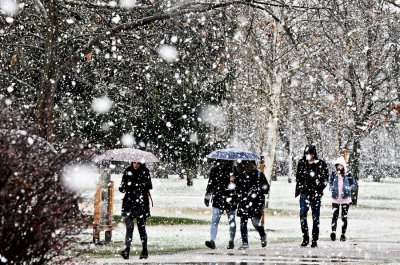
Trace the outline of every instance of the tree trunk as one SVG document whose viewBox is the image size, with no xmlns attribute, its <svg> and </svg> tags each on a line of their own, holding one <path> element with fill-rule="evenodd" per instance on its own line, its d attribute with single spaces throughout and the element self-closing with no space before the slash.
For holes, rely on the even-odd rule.
<svg viewBox="0 0 400 265">
<path fill-rule="evenodd" d="M 287 140 L 287 144 L 288 160 L 287 158 L 288 164 L 288 183 L 291 183 L 294 176 L 294 170 L 295 160 L 293 154 L 293 149 L 292 136 L 292 132 L 290 128 L 289 131 L 289 135 Z"/>
<path fill-rule="evenodd" d="M 267 141 L 265 153 L 265 168 L 264 173 L 266 177 L 271 185 L 272 171 L 273 173 L 273 167 L 275 164 L 276 151 L 276 147 L 279 135 L 279 125 L 278 121 L 280 105 L 280 97 L 282 84 L 282 80 L 279 75 L 280 73 L 278 71 L 274 73 L 278 74 L 277 75 L 272 86 L 271 105 L 272 115 L 270 115 L 268 127 Z"/>
<path fill-rule="evenodd" d="M 280 62 L 276 61 L 273 67 L 272 72 L 270 76 L 270 86 L 266 88 L 272 92 L 266 90 L 266 94 L 271 94 L 270 100 L 270 104 L 271 114 L 269 118 L 267 140 L 266 148 L 265 153 L 265 166 L 264 173 L 269 183 L 271 184 L 272 173 L 273 171 L 273 166 L 275 165 L 276 147 L 277 142 L 279 134 L 279 122 L 278 124 L 279 117 L 280 103 L 280 99 L 282 88 L 282 82 L 281 71 L 282 67 Z M 274 33 L 274 47 L 275 49 L 274 56 L 277 61 L 279 56 L 280 48 L 282 41 L 280 37 L 282 33 L 282 27 L 279 23 L 275 22 Z"/>
<path fill-rule="evenodd" d="M 275 63 L 271 72 L 270 77 L 269 87 L 266 88 L 272 91 L 266 91 L 266 94 L 271 94 L 270 100 L 270 104 L 271 114 L 269 118 L 267 140 L 265 154 L 264 159 L 265 163 L 264 172 L 269 184 L 272 185 L 271 181 L 275 164 L 276 151 L 276 147 L 279 135 L 279 111 L 281 106 L 280 102 L 280 98 L 282 89 L 282 67 L 281 62 L 278 61 L 279 55 L 281 51 L 281 47 L 282 41 L 281 37 L 282 33 L 282 25 L 275 21 L 274 34 L 274 59 Z M 268 203 L 270 195 L 270 192 L 267 196 L 266 208 L 268 208 Z"/>
<path fill-rule="evenodd" d="M 54 138 L 53 126 L 54 120 L 54 94 L 58 83 L 56 71 L 56 65 L 55 50 L 57 35 L 57 29 L 56 0 L 45 1 L 47 13 L 46 26 L 47 32 L 45 41 L 44 54 L 45 58 L 43 68 L 43 74 L 39 90 L 36 108 L 35 122 L 37 134 L 50 142 L 52 142 Z"/>
<path fill-rule="evenodd" d="M 293 104 L 290 104 L 289 107 L 289 121 L 288 134 L 286 138 L 287 139 L 286 144 L 286 146 L 288 154 L 288 183 L 291 183 L 294 176 L 294 170 L 295 160 L 293 154 L 293 145 L 292 141 L 293 131 Z"/>
<path fill-rule="evenodd" d="M 266 127 L 264 122 L 264 118 L 258 120 L 258 130 L 259 134 L 258 149 L 258 154 L 261 156 L 263 156 L 263 152 L 264 142 L 266 131 Z"/>
<path fill-rule="evenodd" d="M 359 179 L 359 175 L 360 169 L 359 171 L 360 158 L 361 152 L 360 154 L 361 143 L 360 138 L 356 135 L 353 141 L 353 151 L 351 155 L 350 156 L 350 165 L 352 169 L 352 173 L 357 181 L 357 183 Z M 358 193 L 359 190 L 358 185 L 356 189 L 352 194 L 352 203 L 353 205 L 357 205 Z"/>
</svg>

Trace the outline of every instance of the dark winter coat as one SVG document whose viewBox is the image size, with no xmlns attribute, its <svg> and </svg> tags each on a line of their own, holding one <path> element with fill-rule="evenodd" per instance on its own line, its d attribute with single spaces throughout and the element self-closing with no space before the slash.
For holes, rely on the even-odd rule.
<svg viewBox="0 0 400 265">
<path fill-rule="evenodd" d="M 223 167 L 219 165 L 217 165 L 210 170 L 209 178 L 208 183 L 206 190 L 206 197 L 211 196 L 212 203 L 212 207 L 218 208 L 222 210 L 235 210 L 237 206 L 237 200 L 236 183 L 230 181 L 231 174 L 235 175 L 236 173 L 232 166 Z"/>
<path fill-rule="evenodd" d="M 125 193 L 123 200 L 122 207 L 122 216 L 135 218 L 136 217 L 149 217 L 150 213 L 149 190 L 152 189 L 152 184 L 149 172 L 147 168 L 142 165 L 139 169 L 135 170 L 131 165 L 124 172 L 119 190 L 120 192 Z"/>
<path fill-rule="evenodd" d="M 238 205 L 238 209 L 237 214 L 240 217 L 255 218 L 253 217 L 261 218 L 262 211 L 265 207 L 265 195 L 268 194 L 270 186 L 264 174 L 258 170 L 255 169 L 249 172 L 244 172 L 240 174 L 237 180 L 237 188 L 239 192 L 239 197 L 240 201 Z"/>
<path fill-rule="evenodd" d="M 356 189 L 357 185 L 356 179 L 354 177 L 350 172 L 351 171 L 347 171 L 343 179 L 343 199 L 347 199 L 347 198 L 351 197 L 352 192 Z M 338 186 L 338 173 L 335 171 L 333 171 L 329 179 L 329 187 L 331 191 L 333 200 L 334 199 L 338 199 L 338 193 L 339 195 Z"/>
<path fill-rule="evenodd" d="M 325 161 L 318 159 L 315 147 L 316 146 L 310 145 L 306 147 L 303 158 L 298 162 L 296 176 L 296 184 L 295 197 L 301 194 L 307 195 L 311 199 L 318 199 L 322 197 L 323 191 L 327 185 L 328 181 L 329 174 L 327 165 Z M 310 152 L 310 149 L 313 154 L 315 161 L 311 164 L 308 163 L 305 156 L 306 152 Z"/>
</svg>

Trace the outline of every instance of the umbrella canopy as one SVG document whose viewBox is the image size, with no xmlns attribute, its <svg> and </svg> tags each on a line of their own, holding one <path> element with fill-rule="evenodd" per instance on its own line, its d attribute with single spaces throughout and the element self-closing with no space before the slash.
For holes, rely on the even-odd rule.
<svg viewBox="0 0 400 265">
<path fill-rule="evenodd" d="M 153 154 L 149 152 L 143 151 L 138 149 L 130 148 L 123 148 L 119 149 L 113 149 L 105 151 L 104 153 L 95 157 L 94 159 L 96 162 L 106 160 L 117 161 L 134 162 L 147 163 L 160 162 L 160 160 Z"/>
<path fill-rule="evenodd" d="M 230 160 L 259 160 L 259 158 L 257 154 L 253 152 L 248 151 L 234 148 L 230 148 L 226 149 L 221 149 L 215 150 L 208 155 L 206 156 L 209 158 L 215 159 Z"/>
</svg>

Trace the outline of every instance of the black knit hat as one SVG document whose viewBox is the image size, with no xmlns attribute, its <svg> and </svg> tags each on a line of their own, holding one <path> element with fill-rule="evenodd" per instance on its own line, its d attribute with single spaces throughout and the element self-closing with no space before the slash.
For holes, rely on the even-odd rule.
<svg viewBox="0 0 400 265">
<path fill-rule="evenodd" d="M 304 157 L 308 154 L 314 155 L 313 156 L 314 159 L 318 159 L 316 148 L 316 146 L 312 144 L 310 144 L 306 146 L 304 150 Z"/>
</svg>

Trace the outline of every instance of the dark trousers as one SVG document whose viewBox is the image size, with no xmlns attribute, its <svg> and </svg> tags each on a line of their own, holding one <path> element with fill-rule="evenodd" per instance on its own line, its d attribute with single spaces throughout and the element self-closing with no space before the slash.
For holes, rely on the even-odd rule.
<svg viewBox="0 0 400 265">
<path fill-rule="evenodd" d="M 134 228 L 134 218 L 125 217 L 126 230 L 125 245 L 126 248 L 130 248 L 131 245 Z M 146 217 L 141 217 L 143 218 L 138 217 L 137 220 L 138 229 L 143 248 L 147 250 L 147 235 L 145 226 L 146 224 Z"/>
<path fill-rule="evenodd" d="M 332 222 L 332 232 L 335 232 L 337 227 L 337 222 L 339 215 L 339 210 L 341 207 L 341 218 L 343 223 L 342 228 L 342 234 L 344 234 L 346 233 L 347 225 L 347 220 L 348 212 L 350 205 L 348 204 L 340 204 L 332 203 L 332 209 L 333 213 Z"/>
<path fill-rule="evenodd" d="M 248 222 L 248 218 L 245 218 L 241 217 L 240 222 L 240 228 L 242 240 L 243 245 L 244 244 L 248 244 L 248 231 L 247 226 Z M 261 237 L 267 236 L 264 228 L 261 224 L 260 226 L 260 218 L 251 218 L 252 223 L 254 227 L 258 232 L 260 236 Z"/>
<path fill-rule="evenodd" d="M 303 234 L 303 238 L 308 238 L 309 236 L 309 231 L 307 221 L 307 214 L 310 207 L 311 207 L 312 213 L 313 226 L 312 231 L 312 239 L 313 241 L 317 241 L 319 237 L 320 210 L 321 202 L 320 198 L 311 198 L 305 194 L 301 194 L 299 204 L 300 202 L 300 217 L 301 229 Z"/>
</svg>

